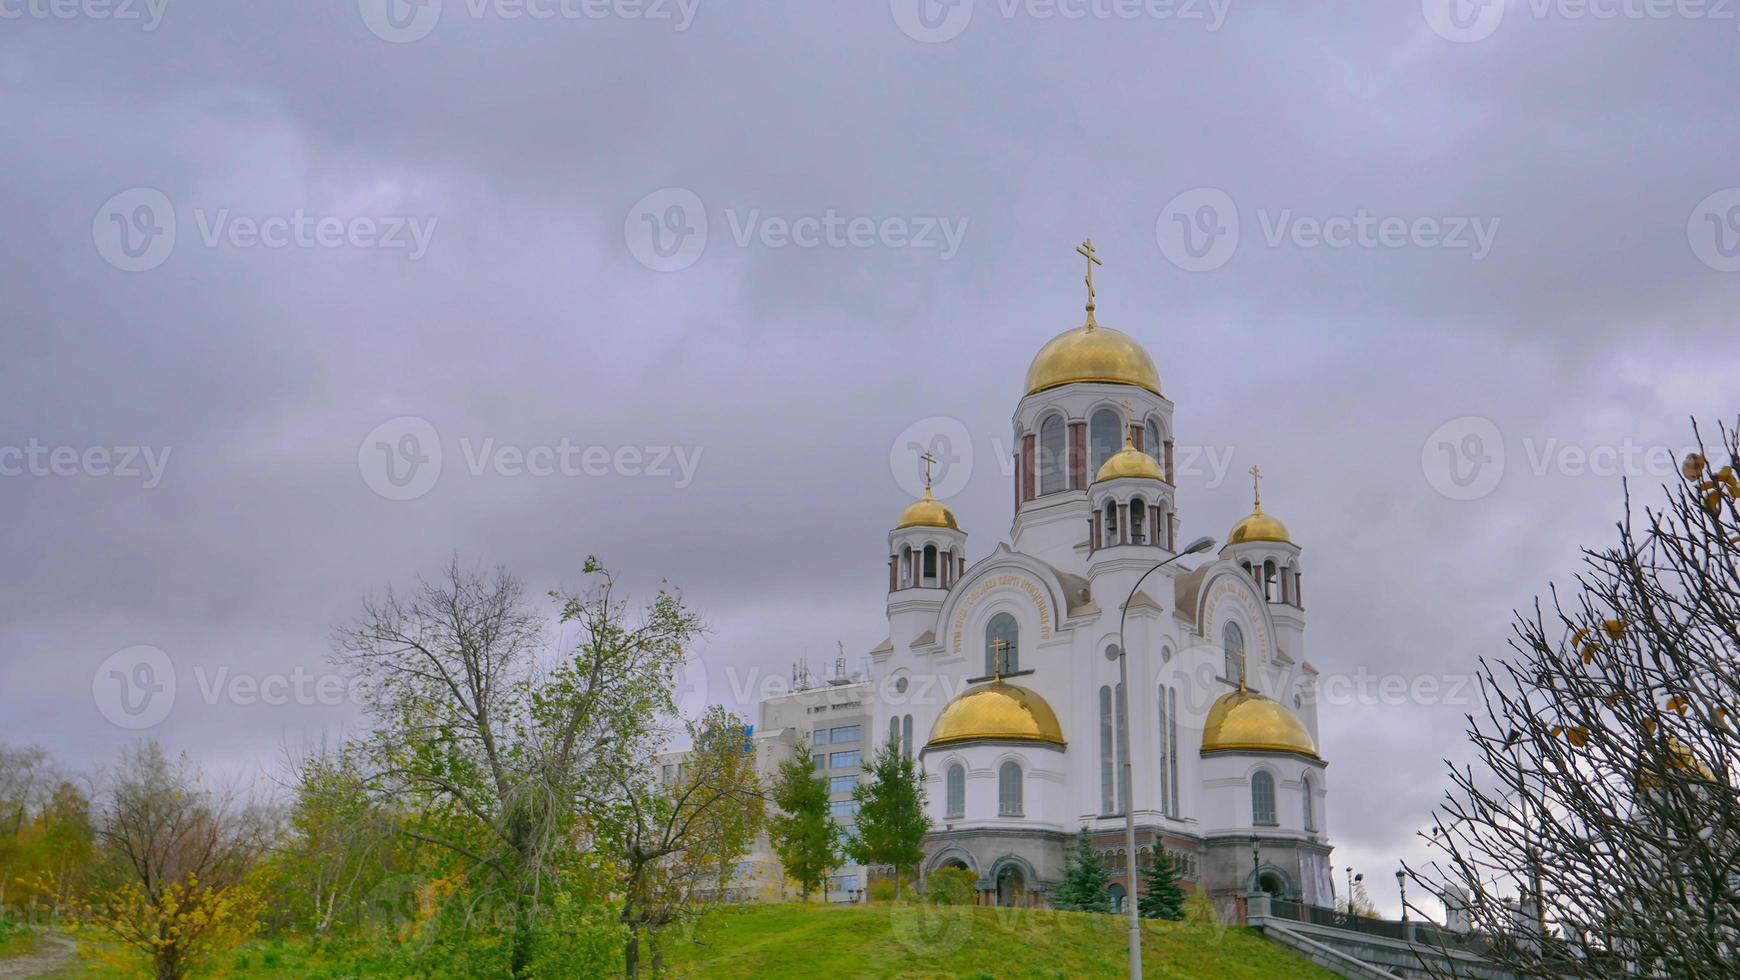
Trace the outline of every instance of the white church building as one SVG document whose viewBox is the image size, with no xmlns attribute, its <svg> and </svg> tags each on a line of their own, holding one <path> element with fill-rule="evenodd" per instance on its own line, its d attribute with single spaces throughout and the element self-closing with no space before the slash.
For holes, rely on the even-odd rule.
<svg viewBox="0 0 1740 980">
<path fill-rule="evenodd" d="M 1086 825 L 1114 871 L 1113 902 L 1124 900 L 1124 806 L 1133 806 L 1139 863 L 1162 846 L 1180 863 L 1187 883 L 1226 905 L 1254 887 L 1297 902 L 1332 905 L 1326 763 L 1318 750 L 1313 668 L 1306 659 L 1302 550 L 1279 520 L 1263 511 L 1257 484 L 1252 513 L 1231 528 L 1217 554 L 1190 555 L 1148 574 L 1206 528 L 1187 536 L 1173 477 L 1174 411 L 1151 357 L 1133 337 L 1095 321 L 1090 243 L 1087 321 L 1047 342 L 1031 363 L 1013 419 L 1015 515 L 1009 540 L 970 559 L 968 525 L 929 492 L 906 508 L 888 537 L 887 639 L 870 652 L 873 732 L 897 739 L 923 763 L 931 822 L 924 871 L 961 866 L 976 874 L 981 903 L 1039 906 L 1062 881 L 1069 848 Z M 1123 716 L 1117 653 L 1121 618 L 1127 603 L 1128 717 Z M 1127 726 L 1132 778 L 1124 785 L 1120 742 Z"/>
</svg>

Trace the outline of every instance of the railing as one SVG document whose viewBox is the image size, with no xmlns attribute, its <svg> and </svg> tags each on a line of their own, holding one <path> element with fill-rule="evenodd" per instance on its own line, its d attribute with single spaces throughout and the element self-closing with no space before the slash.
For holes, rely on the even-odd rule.
<svg viewBox="0 0 1740 980">
<path fill-rule="evenodd" d="M 1271 898 L 1269 914 L 1277 918 L 1419 944 L 1437 949 L 1456 950 L 1477 954 L 1483 953 L 1487 946 L 1484 937 L 1477 934 L 1454 932 L 1430 923 L 1392 921 L 1354 914 L 1317 906 Z"/>
</svg>

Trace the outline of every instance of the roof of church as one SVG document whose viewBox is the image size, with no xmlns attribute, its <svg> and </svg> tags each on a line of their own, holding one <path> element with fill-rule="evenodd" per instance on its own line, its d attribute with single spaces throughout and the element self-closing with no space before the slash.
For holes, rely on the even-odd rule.
<svg viewBox="0 0 1740 980">
<path fill-rule="evenodd" d="M 1204 578 L 1208 571 L 1213 566 L 1212 562 L 1197 567 L 1179 575 L 1174 580 L 1175 594 L 1174 599 L 1177 612 L 1192 624 L 1196 624 L 1198 599 Z"/>
<path fill-rule="evenodd" d="M 999 678 L 991 682 L 977 685 L 965 691 L 946 707 L 933 726 L 927 745 L 931 747 L 983 740 L 1039 742 L 1062 746 L 1066 745 L 1061 727 L 1053 710 L 1041 696 L 1026 688 L 1004 682 Z"/>
</svg>

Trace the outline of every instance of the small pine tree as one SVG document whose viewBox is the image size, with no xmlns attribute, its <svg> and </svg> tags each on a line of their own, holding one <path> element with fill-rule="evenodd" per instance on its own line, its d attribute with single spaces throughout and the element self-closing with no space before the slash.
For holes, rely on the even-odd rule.
<svg viewBox="0 0 1740 980">
<path fill-rule="evenodd" d="M 1137 906 L 1140 917 L 1180 921 L 1184 919 L 1184 892 L 1180 885 L 1178 872 L 1168 852 L 1162 847 L 1156 846 L 1153 860 L 1142 875 L 1144 891 Z"/>
<path fill-rule="evenodd" d="M 1108 892 L 1111 876 L 1101 863 L 1088 828 L 1083 826 L 1073 849 L 1063 882 L 1050 903 L 1057 909 L 1110 914 L 1112 909 L 1110 896 Z"/>
<path fill-rule="evenodd" d="M 897 897 L 902 878 L 915 874 L 924 856 L 921 842 L 931 826 L 925 812 L 926 796 L 915 761 L 901 751 L 899 740 L 892 738 L 877 754 L 867 772 L 869 778 L 854 790 L 854 798 L 859 804 L 855 837 L 846 845 L 850 854 L 859 864 L 891 866 L 894 870 Z"/>
<path fill-rule="evenodd" d="M 789 877 L 798 883 L 804 901 L 808 901 L 811 892 L 819 888 L 837 865 L 842 834 L 830 813 L 827 782 L 815 772 L 814 758 L 808 741 L 800 741 L 791 759 L 780 764 L 773 791 L 773 800 L 780 812 L 769 821 L 769 834 L 772 846 Z"/>
</svg>

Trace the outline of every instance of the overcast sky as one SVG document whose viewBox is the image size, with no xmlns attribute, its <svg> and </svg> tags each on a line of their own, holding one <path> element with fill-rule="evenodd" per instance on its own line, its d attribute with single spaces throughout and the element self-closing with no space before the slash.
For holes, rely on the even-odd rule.
<svg viewBox="0 0 1740 980">
<path fill-rule="evenodd" d="M 1220 536 L 1250 508 L 1248 467 L 1263 466 L 1266 504 L 1304 546 L 1309 658 L 1327 675 L 1455 679 L 1504 646 L 1511 610 L 1576 569 L 1578 546 L 1608 541 L 1627 472 L 1647 497 L 1688 440 L 1688 417 L 1733 418 L 1740 360 L 1740 56 L 1734 14 L 1603 17 L 1543 2 L 1364 4 L 1332 11 L 1283 3 L 988 0 L 754 4 L 683 0 L 280 1 L 0 0 L 0 740 L 44 744 L 74 768 L 98 764 L 143 732 L 231 773 L 274 764 L 281 750 L 356 717 L 342 699 L 305 692 L 275 706 L 225 685 L 327 674 L 328 635 L 366 592 L 435 570 L 449 556 L 512 567 L 534 591 L 579 583 L 582 557 L 595 552 L 642 594 L 669 578 L 712 623 L 696 698 L 726 701 L 806 655 L 821 669 L 842 642 L 857 666 L 884 636 L 885 534 L 914 490 L 905 443 L 955 431 L 949 487 L 976 561 L 1008 536 L 1008 422 L 1034 352 L 1081 317 L 1081 239 L 1097 243 L 1100 321 L 1135 334 L 1153 356 L 1176 413 L 1183 536 Z M 1461 704 L 1359 703 L 1321 709 L 1337 858 L 1386 881 L 1445 785 L 1441 758 L 1461 755 Z M 159 650 L 178 686 L 162 721 L 139 730 L 109 671 L 160 682 Z"/>
</svg>

